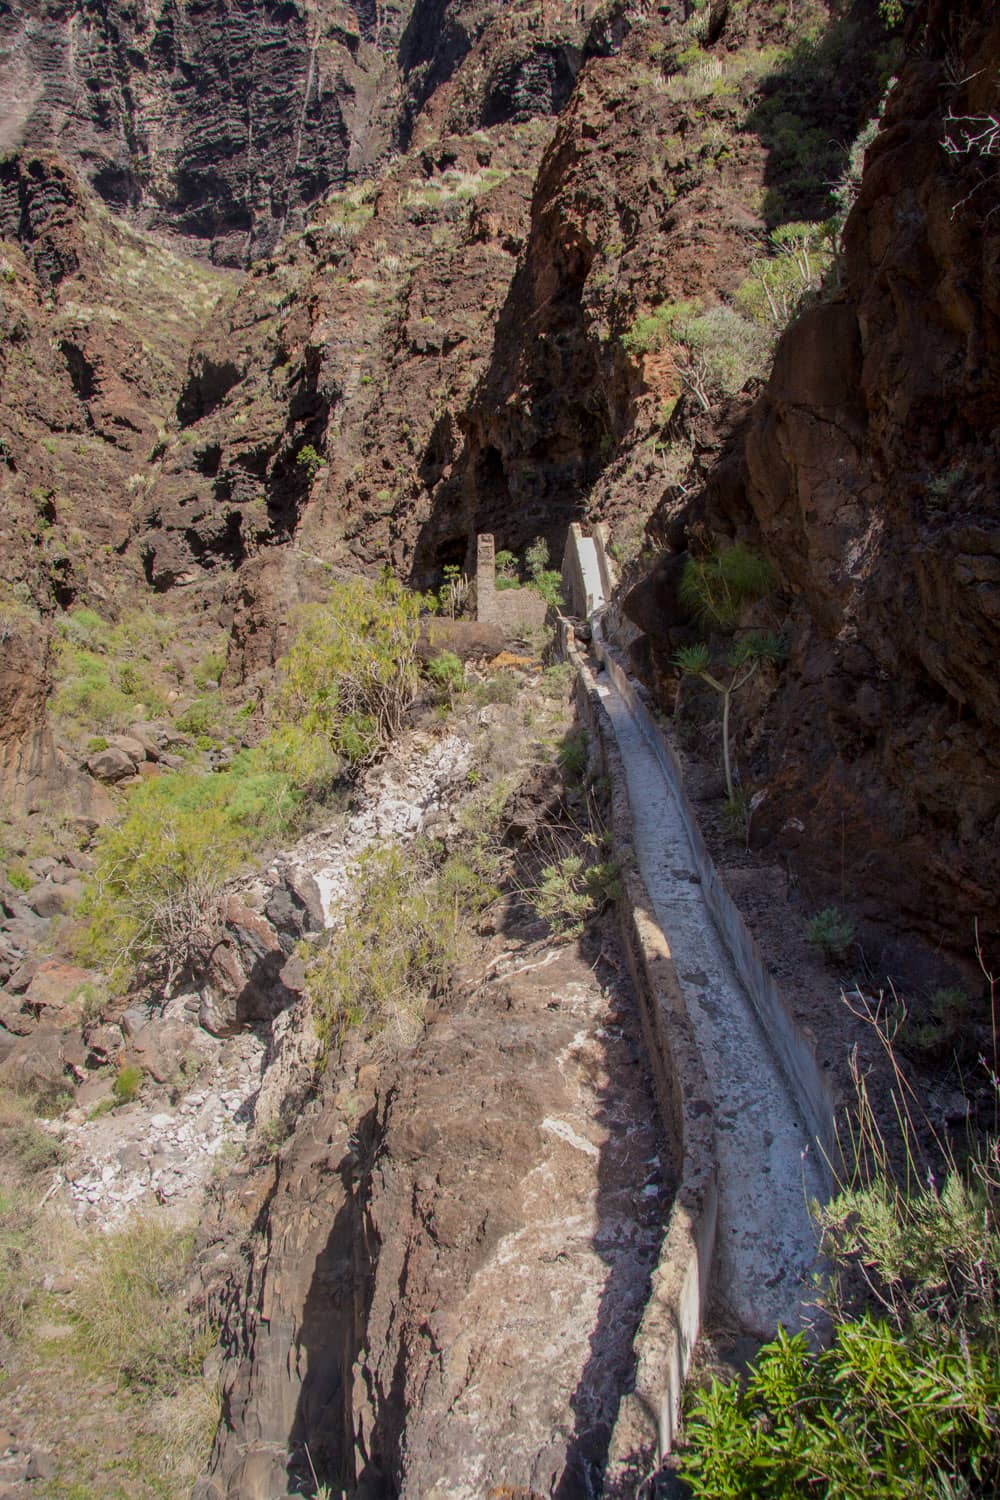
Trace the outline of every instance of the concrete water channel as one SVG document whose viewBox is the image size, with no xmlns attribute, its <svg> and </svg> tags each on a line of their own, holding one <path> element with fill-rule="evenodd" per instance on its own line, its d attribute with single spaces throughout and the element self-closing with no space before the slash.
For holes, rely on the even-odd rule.
<svg viewBox="0 0 1000 1500">
<path fill-rule="evenodd" d="M 564 576 L 578 612 L 587 615 L 598 644 L 590 663 L 594 684 L 617 741 L 627 785 L 635 852 L 654 915 L 668 946 L 710 1087 L 714 1129 L 718 1216 L 711 1284 L 716 1300 L 749 1331 L 769 1336 L 780 1324 L 798 1328 L 806 1317 L 818 1244 L 810 1204 L 826 1197 L 827 1177 L 816 1121 L 826 1113 L 807 1066 L 794 1080 L 787 1065 L 800 1043 L 789 1035 L 784 1015 L 762 1016 L 741 976 L 737 959 L 708 906 L 702 873 L 706 853 L 695 856 L 681 794 L 651 739 L 650 725 L 617 688 L 600 635 L 600 617 L 607 603 L 608 575 L 603 546 L 572 528 Z"/>
</svg>

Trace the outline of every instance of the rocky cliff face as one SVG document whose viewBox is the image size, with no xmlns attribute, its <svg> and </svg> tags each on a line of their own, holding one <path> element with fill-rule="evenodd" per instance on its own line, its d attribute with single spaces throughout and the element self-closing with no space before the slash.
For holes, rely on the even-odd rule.
<svg viewBox="0 0 1000 1500">
<path fill-rule="evenodd" d="M 433 93 L 451 83 L 455 69 L 495 19 L 485 3 L 348 5 L 336 0 L 273 0 L 188 6 L 167 0 L 135 6 L 114 0 L 100 6 L 71 0 L 54 5 L 33 1 L 0 13 L 0 149 L 59 149 L 106 203 L 143 226 L 185 239 L 190 250 L 208 250 L 218 263 L 241 266 L 272 251 L 284 232 L 302 230 L 308 208 L 331 190 L 372 171 L 400 141 L 409 139 L 419 112 Z M 452 107 L 475 127 L 555 108 L 565 99 L 574 74 L 573 23 L 553 26 L 537 12 L 529 23 L 523 8 L 505 23 L 509 39 L 530 23 L 538 35 L 509 47 L 503 57 L 494 43 L 476 81 Z"/>
<path fill-rule="evenodd" d="M 969 952 L 975 920 L 994 937 L 999 802 L 996 733 L 1000 705 L 993 670 L 1000 630 L 997 475 L 1000 284 L 997 257 L 998 169 L 980 134 L 997 118 L 1000 27 L 966 7 L 931 7 L 920 50 L 908 57 L 887 106 L 844 237 L 844 286 L 790 327 L 777 352 L 773 373 L 742 435 L 675 537 L 681 549 L 699 517 L 716 536 L 748 535 L 765 547 L 788 590 L 791 655 L 768 704 L 754 709 L 753 776 L 768 791 L 759 813 L 760 829 L 792 851 L 820 897 L 848 891 L 874 916 L 889 905 L 936 940 Z M 661 568 L 660 652 L 670 651 L 670 623 L 680 622 L 669 560 Z M 647 624 L 648 590 L 639 590 L 632 610 Z"/>
</svg>

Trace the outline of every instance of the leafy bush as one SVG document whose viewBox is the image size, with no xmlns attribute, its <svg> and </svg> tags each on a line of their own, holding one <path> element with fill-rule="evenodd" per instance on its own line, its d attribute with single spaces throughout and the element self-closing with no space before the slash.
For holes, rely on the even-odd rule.
<svg viewBox="0 0 1000 1500">
<path fill-rule="evenodd" d="M 610 901 L 616 899 L 620 889 L 620 872 L 616 862 L 609 860 L 586 862 L 583 855 L 574 853 L 566 855 L 556 863 L 543 867 L 540 884 L 532 897 L 532 905 L 539 916 L 560 936 L 573 936 L 582 932 L 587 920 Z"/>
<path fill-rule="evenodd" d="M 419 681 L 416 651 L 420 599 L 387 574 L 375 585 L 359 577 L 335 584 L 327 603 L 304 610 L 298 635 L 282 664 L 282 675 L 273 724 L 278 734 L 319 738 L 351 766 L 366 761 L 398 733 Z"/>
<path fill-rule="evenodd" d="M 518 565 L 516 555 L 508 550 L 502 549 L 495 555 L 495 566 L 496 586 L 499 591 L 519 587 Z"/>
<path fill-rule="evenodd" d="M 589 753 L 589 742 L 586 730 L 579 728 L 570 731 L 564 736 L 557 750 L 557 759 L 565 777 L 569 780 L 581 780 L 586 770 Z"/>
<path fill-rule="evenodd" d="M 218 727 L 220 706 L 217 698 L 206 696 L 195 699 L 176 719 L 176 724 L 184 733 L 200 736 L 210 733 L 212 729 Z"/>
<path fill-rule="evenodd" d="M 815 913 L 807 924 L 806 935 L 809 942 L 819 949 L 825 959 L 835 962 L 844 960 L 855 938 L 855 930 L 852 920 L 836 908 L 828 908 Z"/>
<path fill-rule="evenodd" d="M 215 897 L 223 882 L 235 873 L 247 855 L 250 839 L 221 796 L 229 787 L 229 778 L 187 774 L 159 779 L 134 789 L 122 824 L 100 831 L 96 863 L 77 911 L 84 924 L 76 948 L 83 960 L 105 966 L 116 981 L 125 979 L 134 967 L 160 957 L 170 978 L 193 956 L 203 935 L 211 928 Z"/>
<path fill-rule="evenodd" d="M 111 625 L 89 608 L 75 607 L 59 620 L 59 638 L 55 655 L 53 714 L 77 734 L 98 729 L 115 730 L 126 726 L 140 707 L 149 714 L 165 711 L 166 701 L 158 676 L 159 664 L 172 627 L 145 609 L 125 614 L 117 624 Z"/>
<path fill-rule="evenodd" d="M 716 1382 L 695 1404 L 687 1426 L 691 1450 L 683 1461 L 683 1474 L 696 1497 L 714 1500 L 751 1500 L 756 1497 L 835 1495 L 846 1500 L 910 1500 L 914 1496 L 992 1495 L 1000 1478 L 997 1412 L 1000 1407 L 1000 1367 L 990 1351 L 958 1346 L 939 1348 L 922 1338 L 904 1338 L 883 1323 L 866 1318 L 839 1324 L 832 1347 L 812 1354 L 803 1333 L 791 1338 L 783 1331 L 760 1353 L 745 1388 Z"/>
<path fill-rule="evenodd" d="M 686 352 L 686 363 L 682 362 L 682 373 L 705 407 L 709 406 L 708 391 L 734 395 L 752 378 L 761 378 L 766 373 L 773 341 L 761 327 L 735 309 L 721 304 L 703 311 L 698 301 L 667 302 L 637 318 L 621 342 L 633 355 L 659 351 L 674 345 Z"/>
<path fill-rule="evenodd" d="M 323 466 L 324 460 L 322 456 L 312 444 L 305 444 L 298 452 L 296 456 L 296 465 L 305 472 L 307 479 L 311 480 L 319 468 Z"/>
<path fill-rule="evenodd" d="M 427 664 L 426 671 L 428 678 L 435 687 L 441 700 L 450 702 L 454 694 L 463 688 L 465 680 L 465 671 L 463 663 L 455 653 L 448 651 L 440 653 Z"/>
<path fill-rule="evenodd" d="M 113 1080 L 112 1090 L 115 1101 L 119 1104 L 125 1104 L 131 1102 L 137 1097 L 143 1081 L 143 1070 L 138 1065 L 123 1065 Z"/>
<path fill-rule="evenodd" d="M 484 680 L 475 683 L 472 691 L 473 701 L 479 708 L 494 703 L 510 706 L 517 701 L 517 684 L 512 674 L 505 672 L 498 672 Z"/>
<path fill-rule="evenodd" d="M 759 323 L 770 324 L 779 329 L 784 328 L 796 314 L 807 297 L 819 289 L 822 279 L 832 260 L 832 240 L 836 237 L 833 223 L 792 222 L 779 227 L 771 234 L 772 254 L 751 263 L 750 273 L 735 294 L 735 301 L 740 310 Z"/>
<path fill-rule="evenodd" d="M 215 686 L 221 679 L 226 663 L 225 648 L 208 652 L 196 666 L 192 675 L 195 686 L 202 691 L 211 686 Z"/>
<path fill-rule="evenodd" d="M 18 860 L 12 860 L 6 867 L 6 876 L 8 883 L 16 889 L 23 891 L 29 891 L 34 883 L 33 876 L 24 863 Z"/>
<path fill-rule="evenodd" d="M 1000 1148 L 995 1132 L 969 1144 L 962 1167 L 946 1143 L 936 1139 L 940 1182 L 924 1157 L 910 1107 L 915 1096 L 893 1052 L 894 1021 L 880 1005 L 854 1012 L 871 1021 L 899 1085 L 891 1095 L 892 1145 L 878 1122 L 858 1060 L 852 1063 L 855 1093 L 846 1148 L 847 1173 L 830 1202 L 815 1210 L 821 1231 L 820 1253 L 829 1272 L 820 1296 L 834 1322 L 830 1348 L 810 1352 L 805 1338 L 780 1335 L 760 1353 L 746 1385 L 716 1383 L 695 1403 L 688 1426 L 690 1448 L 682 1470 L 697 1497 L 837 1495 L 849 1500 L 995 1496 L 1000 1484 Z M 1000 1088 L 995 1063 L 990 1074 L 995 1095 Z M 985 975 L 995 999 L 995 978 Z"/>
<path fill-rule="evenodd" d="M 440 848 L 425 840 L 405 847 L 371 848 L 362 856 L 353 884 L 354 905 L 345 914 L 344 925 L 307 967 L 308 988 L 316 1011 L 318 1033 L 325 1040 L 341 1039 L 347 1031 L 360 1026 L 375 1032 L 392 1023 L 405 1026 L 419 1021 L 429 995 L 444 982 L 459 954 L 463 927 L 496 897 L 502 858 L 486 837 L 470 835 L 461 846 L 442 859 Z"/>
</svg>

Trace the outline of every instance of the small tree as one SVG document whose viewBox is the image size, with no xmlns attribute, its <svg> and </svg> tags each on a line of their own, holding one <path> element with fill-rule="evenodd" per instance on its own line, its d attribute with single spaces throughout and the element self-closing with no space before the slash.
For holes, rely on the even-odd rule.
<svg viewBox="0 0 1000 1500">
<path fill-rule="evenodd" d="M 762 662 L 779 660 L 784 654 L 784 648 L 778 638 L 771 634 L 755 634 L 735 643 L 727 656 L 726 663 L 729 673 L 728 681 L 721 680 L 711 669 L 711 655 L 707 645 L 699 644 L 679 650 L 674 657 L 674 663 L 683 674 L 698 677 L 719 693 L 723 701 L 722 735 L 723 741 L 723 761 L 728 801 L 732 804 L 737 800 L 733 777 L 729 730 L 731 702 L 734 694 L 749 683 Z"/>
<path fill-rule="evenodd" d="M 768 559 L 742 542 L 736 542 L 732 547 L 689 559 L 682 576 L 679 592 L 681 601 L 705 626 L 731 630 L 735 627 L 745 606 L 764 597 L 774 589 L 777 583 L 777 574 Z"/>
</svg>

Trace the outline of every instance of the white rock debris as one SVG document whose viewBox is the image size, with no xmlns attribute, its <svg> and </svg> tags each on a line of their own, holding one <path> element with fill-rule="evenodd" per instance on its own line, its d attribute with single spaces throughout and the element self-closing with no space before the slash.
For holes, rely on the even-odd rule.
<svg viewBox="0 0 1000 1500">
<path fill-rule="evenodd" d="M 54 1187 L 62 1184 L 78 1221 L 114 1228 L 130 1211 L 160 1205 L 190 1218 L 212 1178 L 243 1148 L 255 1125 L 275 1118 L 292 1073 L 311 1068 L 317 1046 L 314 1035 L 300 1036 L 295 1012 L 277 1016 L 268 1039 L 249 1031 L 223 1040 L 198 1031 L 198 1071 L 186 1093 L 160 1088 L 128 1105 L 103 1114 L 76 1109 L 49 1127 L 61 1140 L 66 1158 Z M 347 821 L 311 834 L 274 861 L 264 877 L 249 882 L 245 892 L 259 910 L 275 887 L 307 877 L 319 888 L 324 925 L 332 926 L 348 901 L 359 857 L 373 845 L 407 841 L 426 831 L 444 835 L 452 830 L 459 790 L 467 784 L 473 746 L 461 736 L 415 733 L 402 741 L 391 756 L 367 774 L 362 787 L 362 806 Z M 190 1020 L 198 1015 L 199 996 L 178 996 L 137 1016 L 144 1033 L 168 1021 Z"/>
<path fill-rule="evenodd" d="M 311 834 L 275 862 L 268 874 L 277 883 L 300 874 L 311 876 L 319 890 L 325 924 L 334 925 L 339 910 L 348 899 L 358 859 L 372 845 L 406 842 L 425 832 L 447 833 L 458 789 L 465 783 L 472 761 L 472 744 L 455 733 L 439 738 L 419 733 L 406 742 L 406 754 L 383 762 L 365 781 L 366 804 L 339 830 L 327 830 Z"/>
</svg>

